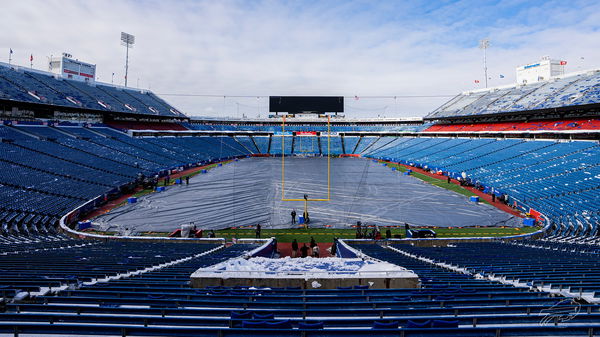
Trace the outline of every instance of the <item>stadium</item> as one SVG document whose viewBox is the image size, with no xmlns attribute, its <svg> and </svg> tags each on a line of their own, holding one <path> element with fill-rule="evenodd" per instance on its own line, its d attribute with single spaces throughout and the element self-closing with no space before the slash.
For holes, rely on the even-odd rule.
<svg viewBox="0 0 600 337">
<path fill-rule="evenodd" d="M 127 85 L 130 51 L 136 43 L 133 35 L 122 32 L 120 41 L 126 49 L 124 84 L 99 80 L 101 67 L 63 52 L 39 68 L 15 61 L 10 47 L 8 62 L 0 62 L 0 301 L 0 336 L 596 336 L 600 335 L 600 68 L 568 69 L 568 61 L 546 57 L 515 66 L 516 81 L 488 87 L 488 68 L 484 62 L 486 85 L 446 95 L 336 95 L 329 91 L 292 90 L 265 95 L 176 94 Z M 418 97 L 429 108 L 423 113 L 396 114 L 398 103 Z M 203 105 L 217 112 L 212 116 L 192 113 Z M 485 54 L 490 42 L 485 38 L 479 45 Z M 168 72 L 160 72 L 162 81 L 170 81 Z"/>
</svg>

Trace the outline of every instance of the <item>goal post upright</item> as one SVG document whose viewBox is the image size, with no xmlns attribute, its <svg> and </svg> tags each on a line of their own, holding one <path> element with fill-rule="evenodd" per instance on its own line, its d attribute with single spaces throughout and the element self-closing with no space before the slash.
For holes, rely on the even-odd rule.
<svg viewBox="0 0 600 337">
<path fill-rule="evenodd" d="M 285 171 L 284 173 L 285 167 L 285 152 L 284 141 L 285 123 L 285 119 L 286 119 L 285 115 L 283 116 L 282 117 L 282 133 L 281 137 L 282 137 L 281 141 L 282 145 L 282 170 L 281 168 L 282 176 L 282 192 L 281 190 L 282 196 L 282 200 L 286 200 L 284 195 L 285 191 L 284 185 L 285 181 Z"/>
<path fill-rule="evenodd" d="M 331 178 L 330 169 L 331 149 L 330 150 L 331 140 L 330 120 L 330 116 L 328 114 L 327 119 L 327 123 L 328 141 L 327 162 L 327 200 L 330 200 L 330 182 Z"/>
</svg>

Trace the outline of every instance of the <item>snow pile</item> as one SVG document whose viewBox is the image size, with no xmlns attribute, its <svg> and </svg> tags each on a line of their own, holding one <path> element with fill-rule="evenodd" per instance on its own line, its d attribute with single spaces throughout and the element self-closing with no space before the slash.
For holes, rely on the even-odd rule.
<svg viewBox="0 0 600 337">
<path fill-rule="evenodd" d="M 404 268 L 387 262 L 367 260 L 358 258 L 348 259 L 331 257 L 327 258 L 285 258 L 275 259 L 259 257 L 248 259 L 236 258 L 205 268 L 198 269 L 194 274 L 200 274 L 204 277 L 219 277 L 223 278 L 244 277 L 291 277 L 336 278 L 342 276 L 347 277 L 394 277 L 405 276 L 412 273 Z"/>
</svg>

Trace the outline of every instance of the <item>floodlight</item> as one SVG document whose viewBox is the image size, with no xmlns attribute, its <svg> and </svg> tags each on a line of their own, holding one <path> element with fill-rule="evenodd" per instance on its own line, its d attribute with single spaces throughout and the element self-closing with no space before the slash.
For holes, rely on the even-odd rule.
<svg viewBox="0 0 600 337">
<path fill-rule="evenodd" d="M 479 41 L 479 48 L 484 50 L 484 68 L 485 84 L 486 89 L 488 86 L 487 64 L 487 57 L 486 53 L 487 49 L 490 45 L 490 40 L 487 38 L 485 38 Z"/>
<path fill-rule="evenodd" d="M 125 75 L 125 87 L 127 87 L 128 73 L 128 52 L 129 48 L 133 48 L 133 46 L 135 42 L 135 36 L 124 32 L 121 32 L 121 44 L 126 47 L 126 54 Z"/>
</svg>

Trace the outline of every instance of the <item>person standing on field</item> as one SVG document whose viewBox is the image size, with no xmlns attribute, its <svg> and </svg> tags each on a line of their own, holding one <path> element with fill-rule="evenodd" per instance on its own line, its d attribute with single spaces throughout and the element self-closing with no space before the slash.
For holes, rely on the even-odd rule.
<svg viewBox="0 0 600 337">
<path fill-rule="evenodd" d="M 302 247 L 300 249 L 301 253 L 301 257 L 304 258 L 306 258 L 308 255 L 309 249 L 310 249 L 306 244 L 305 242 Z"/>
<path fill-rule="evenodd" d="M 261 225 L 259 224 L 257 224 L 256 229 L 256 233 L 255 231 L 256 237 L 257 238 L 261 238 Z"/>
<path fill-rule="evenodd" d="M 317 245 L 315 245 L 312 249 L 312 253 L 313 257 L 318 258 L 319 258 L 320 252 L 319 246 Z"/>
<path fill-rule="evenodd" d="M 291 246 L 292 248 L 291 257 L 294 258 L 297 256 L 297 252 L 299 248 L 298 243 L 296 239 L 294 239 Z"/>
</svg>

